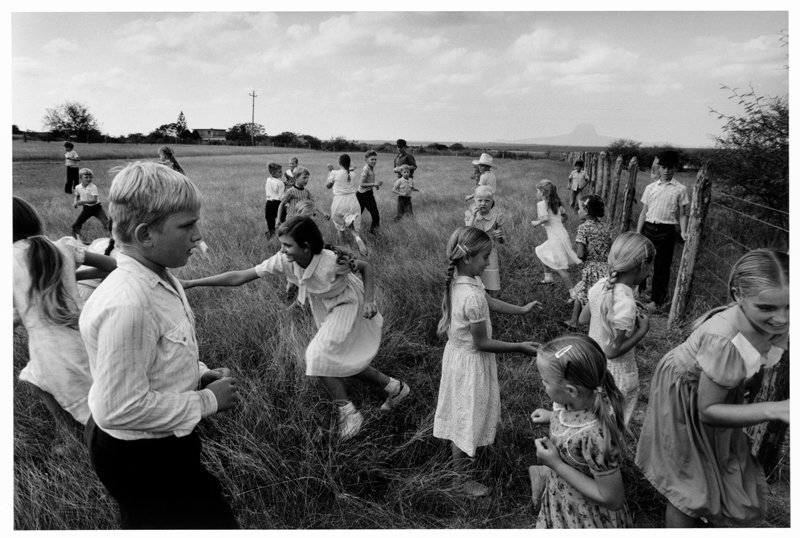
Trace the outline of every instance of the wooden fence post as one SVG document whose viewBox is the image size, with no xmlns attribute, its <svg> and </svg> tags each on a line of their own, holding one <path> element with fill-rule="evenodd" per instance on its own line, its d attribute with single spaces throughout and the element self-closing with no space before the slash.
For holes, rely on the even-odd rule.
<svg viewBox="0 0 800 538">
<path fill-rule="evenodd" d="M 619 233 L 629 231 L 632 217 L 632 207 L 635 200 L 636 190 L 636 180 L 638 172 L 638 161 L 635 156 L 631 158 L 628 167 L 628 178 L 623 197 L 623 202 Z"/>
<path fill-rule="evenodd" d="M 696 181 L 693 189 L 687 229 L 688 238 L 684 246 L 668 318 L 668 326 L 673 329 L 684 317 L 690 296 L 696 262 L 698 257 L 699 248 L 703 238 L 704 227 L 711 199 L 711 180 L 708 176 L 707 163 L 698 172 Z"/>
<path fill-rule="evenodd" d="M 605 194 L 607 190 L 608 176 L 607 178 L 608 161 L 608 157 L 605 151 L 601 151 L 599 155 L 597 166 L 598 181 L 596 193 L 605 199 Z"/>
<path fill-rule="evenodd" d="M 589 168 L 586 169 L 589 171 L 590 179 L 590 188 L 587 194 L 592 194 L 596 193 L 598 176 L 598 157 L 596 152 L 587 153 L 587 155 Z"/>
<path fill-rule="evenodd" d="M 782 447 L 788 427 L 786 423 L 774 419 L 774 421 L 764 422 L 745 428 L 745 431 L 752 440 L 751 452 L 761 464 L 768 479 L 774 478 L 773 473 L 780 462 L 782 455 Z M 779 363 L 771 368 L 763 370 L 763 375 L 760 390 L 751 400 L 756 402 L 773 401 L 780 401 L 789 398 L 789 354 L 788 349 L 784 353 Z"/>
<path fill-rule="evenodd" d="M 606 212 L 608 216 L 608 221 L 612 227 L 615 222 L 617 202 L 620 179 L 623 165 L 623 158 L 621 154 L 616 160 L 614 171 L 608 191 L 608 195 L 606 200 Z"/>
</svg>

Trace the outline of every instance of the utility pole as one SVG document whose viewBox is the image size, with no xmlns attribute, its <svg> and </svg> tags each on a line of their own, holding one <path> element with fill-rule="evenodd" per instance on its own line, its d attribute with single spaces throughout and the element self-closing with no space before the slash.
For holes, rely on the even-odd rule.
<svg viewBox="0 0 800 538">
<path fill-rule="evenodd" d="M 248 94 L 248 95 L 252 97 L 252 105 L 251 124 L 251 128 L 250 132 L 251 136 L 251 146 L 254 146 L 254 105 L 255 99 L 257 96 L 254 90 L 252 92 Z"/>
</svg>

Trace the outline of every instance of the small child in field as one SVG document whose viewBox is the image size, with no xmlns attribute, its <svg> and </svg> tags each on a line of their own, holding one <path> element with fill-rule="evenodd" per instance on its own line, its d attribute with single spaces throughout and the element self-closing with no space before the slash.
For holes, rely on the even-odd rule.
<svg viewBox="0 0 800 538">
<path fill-rule="evenodd" d="M 493 160 L 492 156 L 486 153 L 483 153 L 478 160 L 472 161 L 473 166 L 477 167 L 479 174 L 477 185 L 479 186 L 483 185 L 491 188 L 493 194 L 496 194 L 497 186 L 497 178 L 492 170 L 493 164 Z M 469 201 L 473 198 L 474 193 L 466 195 L 465 200 Z"/>
<path fill-rule="evenodd" d="M 285 185 L 282 179 L 282 166 L 276 163 L 270 163 L 267 165 L 268 175 L 265 186 L 266 196 L 265 211 L 265 219 L 267 222 L 268 229 L 265 233 L 268 240 L 272 238 L 274 234 L 276 221 L 281 200 L 285 190 Z"/>
<path fill-rule="evenodd" d="M 391 192 L 397 194 L 397 213 L 394 220 L 397 221 L 407 216 L 413 217 L 412 196 L 412 192 L 415 191 L 413 179 L 411 176 L 411 167 L 405 164 L 398 167 L 397 170 L 401 175 L 396 181 Z"/>
<path fill-rule="evenodd" d="M 173 150 L 167 146 L 161 146 L 158 151 L 160 159 L 159 163 L 169 167 L 178 172 L 185 175 L 184 171 L 174 156 Z"/>
<path fill-rule="evenodd" d="M 74 200 L 73 207 L 81 207 L 82 211 L 72 225 L 72 237 L 79 240 L 82 226 L 89 218 L 95 217 L 101 222 L 103 229 L 110 232 L 109 224 L 109 220 L 99 200 L 99 194 L 97 186 L 93 182 L 93 171 L 87 168 L 81 168 L 79 175 L 81 183 L 74 188 Z"/>
<path fill-rule="evenodd" d="M 789 254 L 769 249 L 756 249 L 742 256 L 733 266 L 728 283 L 730 304 L 708 311 L 696 321 L 690 336 L 661 359 L 653 372 L 648 405 L 638 444 L 635 462 L 647 479 L 667 499 L 665 527 L 695 527 L 703 519 L 720 526 L 755 526 L 764 517 L 767 507 L 767 486 L 763 470 L 751 451 L 749 436 L 742 428 L 771 420 L 789 423 L 790 400 L 751 402 L 759 391 L 764 370 L 777 364 L 789 346 Z"/>
<path fill-rule="evenodd" d="M 306 187 L 310 179 L 310 171 L 304 167 L 295 167 L 293 174 L 294 184 L 285 191 L 280 200 L 280 204 L 278 208 L 277 214 L 285 216 L 284 221 L 296 215 L 298 203 L 305 200 L 310 200 L 313 206 L 314 200 L 312 193 Z M 331 218 L 326 212 L 321 211 L 326 219 Z M 276 229 L 283 221 L 276 221 L 275 225 Z"/>
<path fill-rule="evenodd" d="M 113 232 L 118 249 L 118 267 L 98 287 L 87 302 L 80 317 L 80 328 L 94 381 L 88 399 L 91 415 L 86 428 L 86 441 L 93 470 L 119 506 L 121 529 L 211 529 L 239 527 L 218 481 L 202 464 L 202 442 L 195 428 L 202 418 L 233 408 L 240 398 L 237 384 L 227 368 L 210 369 L 199 360 L 194 318 L 180 282 L 168 270 L 184 266 L 202 239 L 198 226 L 201 202 L 199 193 L 187 176 L 155 162 L 133 162 L 116 174 L 109 193 Z"/>
<path fill-rule="evenodd" d="M 442 361 L 442 371 L 433 430 L 434 437 L 450 440 L 454 466 L 459 473 L 468 471 L 469 458 L 474 457 L 477 447 L 493 444 L 500 417 L 500 400 L 495 353 L 523 353 L 530 356 L 536 355 L 538 343 L 532 342 L 511 343 L 492 339 L 490 311 L 508 314 L 526 314 L 539 304 L 536 300 L 523 306 L 513 305 L 488 296 L 479 277 L 488 264 L 493 243 L 488 234 L 477 228 L 464 226 L 456 230 L 449 239 L 447 249 L 449 265 L 442 305 L 442 317 L 438 325 L 437 334 L 449 336 Z M 459 491 L 471 496 L 483 496 L 489 494 L 489 488 L 473 479 L 459 479 L 456 484 Z"/>
<path fill-rule="evenodd" d="M 493 192 L 489 186 L 479 186 L 475 189 L 474 202 L 471 207 L 465 211 L 465 225 L 477 228 L 485 232 L 492 238 L 494 243 L 501 244 L 505 243 L 504 232 L 504 215 L 494 207 Z M 480 279 L 490 296 L 500 290 L 499 260 L 496 246 L 493 246 L 489 260 L 489 264 L 480 275 Z"/>
<path fill-rule="evenodd" d="M 563 224 L 566 214 L 558 195 L 556 186 L 552 181 L 545 179 L 539 182 L 536 188 L 538 201 L 537 206 L 538 219 L 531 221 L 532 226 L 544 225 L 548 240 L 535 248 L 535 253 L 544 266 L 544 277 L 541 283 L 546 284 L 553 283 L 553 272 L 558 273 L 568 290 L 573 288 L 572 280 L 568 272 L 569 265 L 582 263 L 571 247 L 569 236 Z"/>
<path fill-rule="evenodd" d="M 90 252 L 81 244 L 70 237 L 51 242 L 43 233 L 41 219 L 33 207 L 21 198 L 13 197 L 13 294 L 14 326 L 22 325 L 27 329 L 29 361 L 19 374 L 20 380 L 35 394 L 39 396 L 56 421 L 56 427 L 62 436 L 72 435 L 79 441 L 90 414 L 87 399 L 92 381 L 86 349 L 77 328 L 80 309 L 83 305 L 76 287 L 76 267 L 82 263 L 105 271 L 112 271 L 116 266 L 113 259 Z"/>
<path fill-rule="evenodd" d="M 608 257 L 609 275 L 597 281 L 588 292 L 588 301 L 581 314 L 579 321 L 583 324 L 589 323 L 589 336 L 600 345 L 608 360 L 608 368 L 623 396 L 624 421 L 627 428 L 638 401 L 639 385 L 638 368 L 636 362 L 635 347 L 649 331 L 649 317 L 639 310 L 634 295 L 635 287 L 651 273 L 656 250 L 651 241 L 642 235 L 634 232 L 624 232 L 613 241 Z"/>
<path fill-rule="evenodd" d="M 606 225 L 599 220 L 604 216 L 604 203 L 601 197 L 596 195 L 589 195 L 581 198 L 578 210 L 578 215 L 583 221 L 578 227 L 575 241 L 577 257 L 583 261 L 581 280 L 577 283 L 571 291 L 571 295 L 574 299 L 572 316 L 564 325 L 571 330 L 579 330 L 579 317 L 583 307 L 587 302 L 587 292 L 597 281 L 608 273 L 608 264 L 607 260 L 611 243 L 611 238 Z"/>
<path fill-rule="evenodd" d="M 542 464 L 529 467 L 534 504 L 540 505 L 536 528 L 626 528 L 632 526 L 632 519 L 625 499 L 623 479 L 620 469 L 625 450 L 625 426 L 622 419 L 622 397 L 606 367 L 606 360 L 602 350 L 593 340 L 583 334 L 568 334 L 540 346 L 536 362 L 546 393 L 554 402 L 553 411 L 542 408 L 536 409 L 530 416 L 535 424 L 549 424 L 549 435 L 535 440 L 537 460 Z"/>
<path fill-rule="evenodd" d="M 288 166 L 288 168 L 284 173 L 284 182 L 287 188 L 291 187 L 294 183 L 295 177 L 295 170 L 299 165 L 299 161 L 297 157 L 292 157 Z"/>
<path fill-rule="evenodd" d="M 72 194 L 75 187 L 79 181 L 79 164 L 81 159 L 78 154 L 74 149 L 74 144 L 70 142 L 64 142 L 65 154 L 66 178 L 65 193 Z"/>
<path fill-rule="evenodd" d="M 570 193 L 569 205 L 572 209 L 577 211 L 579 209 L 578 202 L 582 190 L 588 185 L 590 178 L 588 173 L 584 169 L 584 160 L 577 160 L 574 164 L 574 169 L 570 173 L 568 180 Z"/>
<path fill-rule="evenodd" d="M 321 232 L 311 218 L 297 215 L 278 228 L 278 237 L 282 246 L 280 251 L 254 268 L 229 272 L 184 282 L 184 287 L 207 286 L 238 286 L 267 275 L 281 275 L 298 287 L 298 302 L 303 305 L 308 299 L 318 331 L 305 351 L 306 375 L 318 378 L 331 395 L 338 409 L 338 432 L 341 439 L 346 440 L 356 435 L 361 429 L 364 419 L 348 396 L 345 382 L 346 378 L 354 378 L 384 391 L 387 397 L 380 409 L 390 411 L 411 393 L 408 385 L 379 371 L 370 365 L 379 350 L 383 320 L 374 301 L 374 276 L 370 265 L 324 243 Z"/>
<path fill-rule="evenodd" d="M 334 170 L 329 164 L 329 175 L 325 186 L 333 191 L 333 198 L 331 208 L 331 219 L 336 227 L 339 244 L 346 243 L 348 238 L 352 237 L 362 255 L 367 255 L 366 246 L 360 235 L 361 223 L 361 209 L 356 196 L 357 186 L 350 166 L 351 162 L 349 154 L 341 154 L 338 161 L 341 168 Z"/>
</svg>

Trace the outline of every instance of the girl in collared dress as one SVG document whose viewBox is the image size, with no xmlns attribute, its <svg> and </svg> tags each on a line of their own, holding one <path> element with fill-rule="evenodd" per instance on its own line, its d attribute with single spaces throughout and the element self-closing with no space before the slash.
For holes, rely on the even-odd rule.
<svg viewBox="0 0 800 538">
<path fill-rule="evenodd" d="M 527 314 L 540 303 L 533 301 L 523 306 L 516 306 L 488 296 L 479 277 L 488 264 L 493 242 L 486 233 L 476 228 L 465 226 L 457 229 L 451 236 L 447 248 L 449 265 L 442 305 L 442 317 L 438 326 L 438 334 L 449 335 L 442 361 L 442 372 L 434 421 L 433 435 L 438 438 L 449 440 L 455 468 L 463 474 L 456 481 L 457 490 L 469 496 L 483 496 L 489 493 L 488 487 L 463 475 L 477 447 L 493 444 L 500 417 L 499 389 L 495 353 L 517 352 L 532 356 L 536 354 L 536 344 L 532 342 L 511 343 L 493 339 L 489 311 L 511 314 Z"/>
<path fill-rule="evenodd" d="M 775 365 L 788 347 L 789 325 L 789 254 L 768 249 L 758 249 L 745 254 L 732 268 L 728 286 L 731 304 L 710 311 L 699 319 L 687 340 L 666 354 L 656 366 L 651 382 L 649 402 L 638 445 L 635 462 L 649 481 L 667 499 L 665 527 L 694 527 L 701 518 L 715 524 L 735 523 L 752 525 L 762 519 L 765 509 L 766 480 L 762 468 L 750 451 L 750 440 L 742 428 L 770 420 L 789 421 L 789 401 L 747 403 L 758 392 L 763 369 Z"/>
<path fill-rule="evenodd" d="M 410 389 L 407 384 L 386 375 L 370 365 L 379 348 L 383 321 L 374 301 L 374 276 L 370 265 L 324 243 L 320 230 L 309 216 L 297 216 L 290 219 L 278 228 L 277 235 L 282 246 L 280 251 L 254 268 L 223 273 L 213 276 L 182 282 L 184 288 L 199 286 L 238 286 L 267 275 L 283 275 L 288 281 L 298 286 L 298 302 L 302 304 L 308 301 L 318 330 L 306 349 L 306 375 L 318 377 L 331 394 L 339 412 L 338 428 L 340 439 L 348 439 L 359 433 L 364 419 L 348 397 L 344 379 L 350 377 L 383 389 L 388 397 L 380 408 L 388 412 L 409 395 Z"/>
<path fill-rule="evenodd" d="M 465 225 L 477 228 L 487 233 L 495 243 L 501 244 L 505 242 L 503 225 L 504 221 L 504 216 L 494 205 L 492 188 L 486 186 L 478 186 L 474 192 L 474 204 L 465 211 Z M 489 264 L 480 276 L 481 281 L 488 292 L 496 292 L 500 290 L 499 258 L 497 248 L 493 246 L 489 260 Z"/>
</svg>

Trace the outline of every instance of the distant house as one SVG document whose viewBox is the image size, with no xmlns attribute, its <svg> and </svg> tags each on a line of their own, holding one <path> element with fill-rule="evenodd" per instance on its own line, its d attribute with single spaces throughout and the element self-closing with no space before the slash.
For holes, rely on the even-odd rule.
<svg viewBox="0 0 800 538">
<path fill-rule="evenodd" d="M 195 130 L 199 135 L 203 142 L 225 142 L 226 138 L 226 129 L 202 128 Z"/>
</svg>

